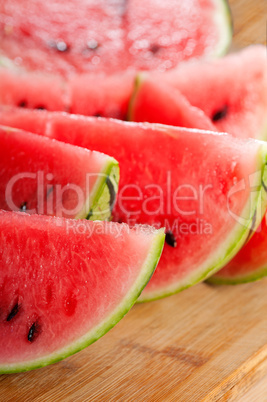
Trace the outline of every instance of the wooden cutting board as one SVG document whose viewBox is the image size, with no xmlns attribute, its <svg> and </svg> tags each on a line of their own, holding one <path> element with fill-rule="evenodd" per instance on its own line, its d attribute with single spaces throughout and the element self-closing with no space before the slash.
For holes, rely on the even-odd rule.
<svg viewBox="0 0 267 402">
<path fill-rule="evenodd" d="M 136 305 L 124 319 L 104 337 L 85 350 L 55 365 L 32 372 L 0 376 L 0 402 L 17 401 L 144 401 L 152 402 L 161 401 L 267 401 L 267 279 L 260 282 L 234 287 L 213 287 L 205 284 L 201 284 L 172 297 L 143 305 Z M 232 0 L 231 4 L 235 22 L 235 36 L 233 48 L 243 47 L 252 43 L 266 43 L 266 0 Z"/>
<path fill-rule="evenodd" d="M 136 305 L 131 311 L 119 324 L 100 340 L 83 351 L 55 365 L 32 372 L 0 376 L 0 400 L 4 402 L 11 401 L 162 401 L 200 401 L 239 400 L 251 386 L 260 381 L 267 371 L 267 279 L 260 282 L 234 287 L 213 287 L 206 284 L 201 284 L 182 293 L 162 300 L 142 305 Z M 256 388 L 255 395 L 260 396 L 260 390 Z M 263 391 L 267 395 L 266 382 Z M 258 398 L 254 402 L 267 400 Z"/>
</svg>

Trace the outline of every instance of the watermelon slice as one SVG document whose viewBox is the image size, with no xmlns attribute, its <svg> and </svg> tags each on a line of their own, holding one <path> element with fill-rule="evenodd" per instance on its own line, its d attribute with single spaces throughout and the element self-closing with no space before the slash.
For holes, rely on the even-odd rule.
<svg viewBox="0 0 267 402">
<path fill-rule="evenodd" d="M 57 2 L 36 0 L 24 2 L 20 0 L 0 1 L 0 41 L 2 54 L 30 70 L 56 71 L 66 75 L 91 71 L 98 72 L 103 71 L 110 73 L 124 70 L 128 68 L 168 70 L 182 60 L 194 57 L 222 54 L 228 46 L 232 35 L 230 12 L 226 0 L 189 0 L 185 1 L 173 0 L 148 0 L 144 3 L 140 0 L 101 0 L 97 2 L 84 0 L 72 1 L 57 0 Z"/>
<path fill-rule="evenodd" d="M 220 269 L 236 254 L 244 243 L 252 226 L 260 223 L 266 203 L 266 194 L 263 190 L 266 180 L 266 162 L 267 144 L 257 141 L 239 140 L 227 135 L 208 132 L 148 124 L 126 123 L 109 119 L 93 118 L 42 111 L 35 111 L 16 109 L 9 111 L 3 107 L 0 112 L 0 121 L 6 124 L 27 127 L 32 126 L 32 130 L 55 139 L 72 144 L 103 151 L 118 158 L 121 168 L 121 176 L 118 199 L 113 214 L 115 220 L 130 223 L 144 223 L 159 227 L 166 227 L 166 245 L 156 272 L 141 296 L 142 301 L 162 297 L 186 288 L 204 279 Z"/>
<path fill-rule="evenodd" d="M 182 127 L 203 129 L 206 130 L 217 131 L 215 126 L 211 122 L 210 118 L 206 116 L 204 112 L 198 108 L 191 105 L 185 97 L 177 90 L 160 82 L 156 82 L 148 76 L 147 77 L 143 74 L 140 74 L 137 78 L 129 110 L 129 121 L 159 123 Z"/>
<path fill-rule="evenodd" d="M 266 69 L 266 51 L 264 46 L 254 45 L 240 52 L 213 62 L 191 62 L 181 63 L 179 67 L 166 73 L 160 73 L 150 72 L 150 90 L 153 79 L 156 92 L 162 91 L 164 86 L 164 93 L 144 107 L 147 112 L 154 108 L 157 102 L 162 106 L 161 114 L 166 113 L 167 107 L 174 110 L 176 106 L 173 93 L 177 90 L 185 96 L 191 105 L 200 109 L 212 120 L 218 131 L 229 132 L 238 137 L 253 137 L 265 139 L 266 114 L 264 112 L 267 104 L 266 99 Z M 135 71 L 127 71 L 120 74 L 112 74 L 98 73 L 75 75 L 66 81 L 56 75 L 26 72 L 14 67 L 0 68 L 0 104 L 36 108 L 42 108 L 55 111 L 67 111 L 86 115 L 121 118 L 126 119 L 127 111 L 134 86 Z M 166 95 L 169 103 L 164 103 Z"/>
<path fill-rule="evenodd" d="M 104 222 L 93 222 L 24 214 L 15 212 L 0 211 L 0 298 L 1 302 L 0 317 L 0 373 L 9 373 L 34 369 L 56 362 L 82 349 L 97 340 L 116 324 L 130 309 L 153 273 L 164 245 L 164 231 L 146 227 L 137 227 L 130 229 L 126 225 Z"/>
<path fill-rule="evenodd" d="M 247 48 L 236 54 L 231 54 L 220 60 L 183 63 L 174 70 L 163 74 L 154 74 L 153 77 L 155 84 L 159 81 L 168 88 L 178 89 L 187 99 L 192 105 L 202 110 L 212 121 L 218 131 L 230 133 L 236 137 L 248 138 L 249 137 L 267 140 L 267 68 L 266 47 L 261 45 L 255 45 Z M 164 105 L 164 100 L 159 98 L 161 105 Z M 165 109 L 171 105 L 165 104 Z M 152 105 L 146 105 L 147 110 Z M 157 97 L 153 101 L 157 103 Z M 171 107 L 175 106 L 173 102 Z"/>
<path fill-rule="evenodd" d="M 44 109 L 52 111 L 67 111 L 69 106 L 67 87 L 67 83 L 59 76 L 50 74 L 36 73 L 28 73 L 20 69 L 12 67 L 8 68 L 0 68 L 0 104 L 17 106 L 23 108 Z"/>
<path fill-rule="evenodd" d="M 183 60 L 193 57 L 198 57 L 204 55 L 221 55 L 228 47 L 232 34 L 230 13 L 226 1 L 189 0 L 185 1 L 169 0 L 163 2 L 159 0 L 146 0 L 146 2 L 139 0 L 129 0 L 126 18 L 128 25 L 127 45 L 132 59 L 129 65 L 137 68 L 143 70 L 157 69 L 161 71 L 165 71 L 175 66 Z"/>
<path fill-rule="evenodd" d="M 108 219 L 114 204 L 117 189 L 118 177 L 118 163 L 112 158 L 100 153 L 87 150 L 67 144 L 18 130 L 4 127 L 0 127 L 0 208 L 5 210 L 26 211 L 33 213 L 62 216 L 70 218 Z"/>
<path fill-rule="evenodd" d="M 46 74 L 38 72 L 28 72 L 22 69 L 17 68 L 11 63 L 8 68 L 1 65 L 1 57 L 0 59 L 0 104 L 34 109 L 45 109 L 51 111 L 65 111 L 77 114 L 96 116 L 107 116 L 124 120 L 126 119 L 127 112 L 130 98 L 134 88 L 134 80 L 136 73 L 133 71 L 128 71 L 118 74 L 114 74 L 108 75 L 104 73 L 86 74 L 75 75 L 69 79 L 65 79 L 56 74 Z"/>
<path fill-rule="evenodd" d="M 130 98 L 134 88 L 134 81 L 136 73 L 133 71 L 126 71 L 122 73 L 109 75 L 103 73 L 93 74 L 87 74 L 75 75 L 74 77 L 70 78 L 67 84 L 68 92 L 69 105 L 67 108 L 71 113 L 92 116 L 110 117 L 125 120 L 127 114 Z M 0 71 L 0 87 L 1 85 L 1 69 Z M 1 102 L 1 91 L 0 93 L 0 104 Z M 7 104 L 7 102 L 2 102 L 3 104 Z M 18 106 L 14 102 L 13 105 Z M 60 109 L 52 109 L 55 111 Z"/>
<path fill-rule="evenodd" d="M 267 276 L 267 246 L 266 248 L 267 240 L 267 215 L 263 219 L 261 224 L 253 236 L 232 260 L 221 270 L 209 279 L 209 282 L 216 284 L 225 284 L 232 285 L 254 281 L 255 281 Z"/>
</svg>

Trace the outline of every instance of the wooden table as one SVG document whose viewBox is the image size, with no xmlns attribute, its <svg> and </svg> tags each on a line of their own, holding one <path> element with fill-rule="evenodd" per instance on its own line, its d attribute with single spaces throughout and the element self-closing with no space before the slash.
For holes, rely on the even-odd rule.
<svg viewBox="0 0 267 402">
<path fill-rule="evenodd" d="M 120 323 L 99 341 L 85 350 L 55 365 L 32 372 L 14 375 L 0 376 L 0 401 L 141 401 L 155 402 L 166 401 L 267 401 L 267 320 L 267 279 L 260 282 L 234 287 L 213 287 L 205 284 L 201 284 L 182 293 L 163 300 L 143 305 L 136 305 Z M 235 31 L 234 48 L 242 47 L 253 43 L 266 43 L 266 0 L 232 0 L 231 4 L 235 22 Z"/>
</svg>

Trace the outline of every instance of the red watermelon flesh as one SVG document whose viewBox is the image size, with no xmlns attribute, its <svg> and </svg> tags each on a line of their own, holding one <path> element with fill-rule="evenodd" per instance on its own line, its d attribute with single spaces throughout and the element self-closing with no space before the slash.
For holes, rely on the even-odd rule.
<svg viewBox="0 0 267 402">
<path fill-rule="evenodd" d="M 69 103 L 67 83 L 59 76 L 50 74 L 32 73 L 28 73 L 19 69 L 14 69 L 0 68 L 0 104 L 11 105 L 25 108 L 40 109 L 44 109 L 52 111 L 67 111 Z"/>
<path fill-rule="evenodd" d="M 126 119 L 130 98 L 134 88 L 134 80 L 136 73 L 130 70 L 119 74 L 114 74 L 96 73 L 75 75 L 68 79 L 64 79 L 60 75 L 54 74 L 46 74 L 34 72 L 28 72 L 18 68 L 11 68 L 1 67 L 1 58 L 0 61 L 0 104 L 25 108 L 38 109 L 45 109 L 51 111 L 66 111 L 76 114 L 80 114 L 92 116 L 105 116 L 122 119 Z"/>
<path fill-rule="evenodd" d="M 1 27 L 1 49 L 3 54 L 18 62 L 30 70 L 55 71 L 65 74 L 70 74 L 74 72 L 107 70 L 112 71 L 117 69 L 119 61 L 121 61 L 121 69 L 125 68 L 124 58 L 125 46 L 125 34 L 123 20 L 125 0 L 112 1 L 100 0 L 96 2 L 91 0 L 67 1 L 61 0 L 44 2 L 40 0 L 26 1 L 13 0 L 9 1 L 1 0 L 0 5 Z"/>
<path fill-rule="evenodd" d="M 220 54 L 227 48 L 231 39 L 231 20 L 228 7 L 224 0 L 189 0 L 185 1 L 173 0 L 149 0 L 144 3 L 140 0 L 100 0 L 96 2 L 91 0 L 67 1 L 61 0 L 44 2 L 40 0 L 31 1 L 9 0 L 0 0 L 0 38 L 2 54 L 31 70 L 56 71 L 66 75 L 74 73 L 104 71 L 110 73 L 124 70 L 130 67 L 141 69 L 153 69 L 166 70 L 178 64 L 181 60 L 206 55 Z"/>
<path fill-rule="evenodd" d="M 154 74 L 155 83 L 159 81 L 172 87 L 179 90 L 188 100 L 193 105 L 204 111 L 207 116 L 212 120 L 218 131 L 230 133 L 236 137 L 245 138 L 250 137 L 260 139 L 267 139 L 267 69 L 266 46 L 256 45 L 247 48 L 235 54 L 231 54 L 219 60 L 183 63 L 176 69 L 163 75 Z"/>
<path fill-rule="evenodd" d="M 70 220 L 12 212 L 0 211 L 0 333 L 0 374 L 34 369 L 60 360 L 82 349 L 98 339 L 117 323 L 128 311 L 134 303 L 151 276 L 160 256 L 164 242 L 164 232 L 145 227 L 137 227 L 133 229 L 116 223 Z"/>
<path fill-rule="evenodd" d="M 182 127 L 203 129 L 206 130 L 217 131 L 216 128 L 202 110 L 191 105 L 185 97 L 177 90 L 160 82 L 156 82 L 148 76 L 142 74 L 136 79 L 135 90 L 132 96 L 128 114 L 129 120 L 137 122 L 144 122 L 159 123 Z"/>
<path fill-rule="evenodd" d="M 209 279 L 210 283 L 221 284 L 236 284 L 249 282 L 261 279 L 267 275 L 267 221 L 266 223 L 267 216 L 265 216 L 262 221 L 260 226 L 253 236 L 232 260 L 220 271 Z"/>
<path fill-rule="evenodd" d="M 229 42 L 229 31 L 225 30 L 225 23 L 226 3 L 217 1 L 201 0 L 190 0 L 184 1 L 170 0 L 166 1 L 156 0 L 129 0 L 128 7 L 126 16 L 128 25 L 127 46 L 132 59 L 129 65 L 131 65 L 140 70 L 147 70 L 156 69 L 160 71 L 165 71 L 174 67 L 184 60 L 204 55 L 217 54 L 221 53 L 221 47 L 225 49 L 225 44 Z M 212 28 L 214 23 L 217 29 Z M 214 31 L 218 32 L 214 37 Z"/>
<path fill-rule="evenodd" d="M 267 78 L 266 51 L 264 46 L 257 45 L 213 62 L 191 62 L 181 63 L 180 67 L 165 73 L 150 73 L 150 78 L 156 84 L 166 89 L 179 90 L 187 99 L 191 105 L 200 109 L 212 120 L 218 131 L 228 132 L 238 137 L 252 137 L 265 139 L 266 114 L 265 110 L 267 106 L 266 95 Z M 135 72 L 131 71 L 110 75 L 102 73 L 76 75 L 65 81 L 55 75 L 45 75 L 23 72 L 19 69 L 10 68 L 8 72 L 4 68 L 0 68 L 0 104 L 17 106 L 23 105 L 35 108 L 42 106 L 49 110 L 63 110 L 86 115 L 100 115 L 104 117 L 126 118 L 127 110 L 133 89 Z M 157 101 L 164 104 L 164 98 L 158 97 L 153 103 Z M 152 106 L 146 105 L 147 112 Z"/>
<path fill-rule="evenodd" d="M 31 124 L 36 117 L 31 130 L 37 129 L 44 135 L 87 148 L 101 150 L 114 156 L 120 161 L 121 175 L 118 200 L 114 210 L 114 219 L 128 223 L 132 225 L 138 222 L 167 228 L 167 243 L 157 270 L 142 296 L 141 300 L 148 300 L 164 296 L 192 285 L 210 275 L 228 262 L 241 247 L 245 240 L 256 209 L 257 222 L 260 222 L 266 201 L 266 194 L 263 192 L 263 202 L 262 213 L 258 204 L 262 182 L 265 178 L 266 146 L 263 142 L 238 140 L 228 135 L 156 125 L 129 123 L 112 120 L 38 111 L 14 109 L 10 111 L 2 108 L 0 114 L 0 122 L 26 126 Z M 38 122 L 39 117 L 43 124 L 43 129 Z M 15 120 L 15 115 L 24 117 Z M 43 123 L 46 115 L 47 124 Z M 247 218 L 240 221 L 239 217 Z M 240 182 L 243 187 L 240 192 Z"/>
<path fill-rule="evenodd" d="M 0 130 L 0 208 L 6 210 L 25 211 L 32 213 L 61 216 L 70 218 L 90 216 L 90 220 L 99 218 L 99 213 L 103 214 L 103 218 L 110 216 L 110 210 L 109 201 L 113 195 L 105 193 L 107 186 L 106 182 L 111 174 L 114 182 L 113 173 L 118 170 L 117 162 L 112 158 L 101 153 L 84 149 L 19 130 L 7 128 L 2 126 Z M 116 183 L 111 190 L 116 193 Z M 102 195 L 106 199 L 101 199 Z"/>
<path fill-rule="evenodd" d="M 134 85 L 135 71 L 127 71 L 123 73 L 108 75 L 103 73 L 95 74 L 87 74 L 77 75 L 68 80 L 69 104 L 68 110 L 72 113 L 93 116 L 106 116 L 125 120 L 127 114 L 130 96 L 133 91 Z"/>
</svg>

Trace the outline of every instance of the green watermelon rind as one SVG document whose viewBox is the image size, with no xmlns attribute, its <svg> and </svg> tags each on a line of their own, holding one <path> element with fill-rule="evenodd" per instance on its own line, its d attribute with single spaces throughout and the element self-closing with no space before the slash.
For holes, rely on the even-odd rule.
<svg viewBox="0 0 267 402">
<path fill-rule="evenodd" d="M 221 257 L 217 258 L 214 263 L 209 264 L 205 263 L 204 266 L 204 270 L 201 268 L 191 276 L 186 278 L 185 280 L 162 288 L 154 291 L 143 293 L 137 302 L 141 303 L 161 299 L 180 292 L 200 282 L 207 280 L 211 283 L 215 283 L 213 278 L 209 278 L 221 269 L 235 256 L 245 243 L 251 231 L 251 227 L 258 227 L 265 213 L 267 205 L 267 195 L 263 183 L 267 186 L 267 146 L 262 144 L 259 151 L 259 165 L 255 167 L 255 171 L 261 170 L 261 185 L 251 183 L 252 187 L 256 188 L 258 191 L 253 191 L 253 195 L 248 202 L 243 211 L 244 214 L 250 210 L 250 219 L 247 226 L 237 224 L 235 229 L 232 230 L 230 235 L 225 242 L 225 246 L 221 245 L 220 250 L 225 250 Z M 253 222 L 253 217 L 256 216 L 256 221 Z"/>
<path fill-rule="evenodd" d="M 220 271 L 217 272 L 216 275 L 210 277 L 207 280 L 208 283 L 216 285 L 232 285 L 243 284 L 256 281 L 261 279 L 267 276 L 267 264 L 254 271 L 249 273 L 234 277 L 220 277 Z M 263 206 L 265 206 L 262 211 L 266 212 L 266 208 L 265 197 L 266 191 L 262 185 L 261 196 L 261 200 L 259 201 L 259 205 L 258 209 Z M 261 222 L 259 215 L 256 220 L 254 226 L 256 228 L 258 228 Z M 262 180 L 265 185 L 265 189 L 267 187 L 265 183 L 267 183 L 267 172 L 263 176 Z M 248 242 L 253 235 L 253 231 L 251 235 L 247 240 Z M 262 203 L 260 206 L 260 202 Z"/>
<path fill-rule="evenodd" d="M 75 219 L 83 219 L 87 218 L 89 220 L 109 220 L 111 217 L 112 209 L 110 203 L 111 195 L 107 183 L 108 178 L 112 184 L 114 194 L 117 194 L 120 174 L 119 165 L 118 161 L 112 157 L 108 157 L 108 159 L 104 166 L 102 170 L 99 174 L 95 184 L 90 194 L 88 199 L 85 203 L 82 210 L 75 217 Z M 16 132 L 17 129 L 10 127 L 6 127 L 6 132 Z"/>
<path fill-rule="evenodd" d="M 139 89 L 142 84 L 143 81 L 145 81 L 147 74 L 148 76 L 147 72 L 138 72 L 136 76 L 135 77 L 133 89 L 130 99 L 127 113 L 126 120 L 132 122 L 130 121 L 135 121 L 134 113 L 134 109 L 136 98 L 138 94 Z"/>
<path fill-rule="evenodd" d="M 232 42 L 233 32 L 233 20 L 230 7 L 228 1 L 229 0 L 214 0 L 216 11 L 214 15 L 214 21 L 216 25 L 220 30 L 219 38 L 220 40 L 216 48 L 212 54 L 211 52 L 211 56 L 216 57 L 220 57 L 227 53 L 229 49 Z"/>
<path fill-rule="evenodd" d="M 103 336 L 119 322 L 128 312 L 134 304 L 151 278 L 155 270 L 162 253 L 165 242 L 165 236 L 164 229 L 155 230 L 154 239 L 151 244 L 150 250 L 147 257 L 140 270 L 139 276 L 125 297 L 113 312 L 104 320 L 89 332 L 81 338 L 74 342 L 70 345 L 51 355 L 25 363 L 11 364 L 7 366 L 0 366 L 0 374 L 9 374 L 28 371 L 44 367 L 48 365 L 56 363 L 82 350 L 96 341 Z"/>
<path fill-rule="evenodd" d="M 100 220 L 110 220 L 113 206 L 110 205 L 111 194 L 109 188 L 107 184 L 108 179 L 112 184 L 114 193 L 117 194 L 118 189 L 119 177 L 119 166 L 118 162 L 114 159 L 110 157 L 110 160 L 105 166 L 101 173 L 99 174 L 96 182 L 90 194 L 89 198 L 86 202 L 83 209 L 75 218 L 77 219 Z"/>
<path fill-rule="evenodd" d="M 267 267 L 265 264 L 265 266 L 258 269 L 251 274 L 249 275 L 238 276 L 234 278 L 229 278 L 224 279 L 223 277 L 212 277 L 207 280 L 207 282 L 213 285 L 237 285 L 244 284 L 257 281 L 262 279 L 267 276 Z"/>
</svg>

